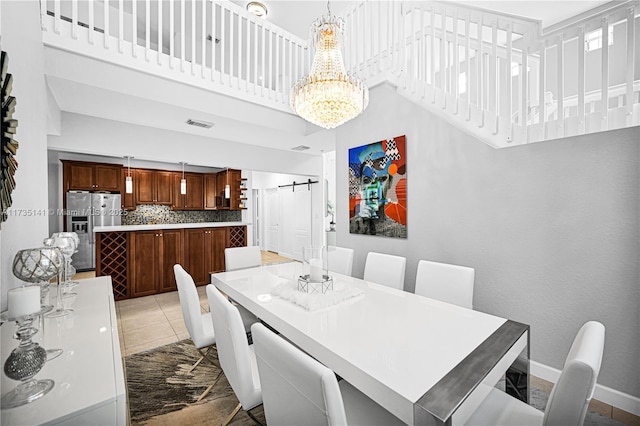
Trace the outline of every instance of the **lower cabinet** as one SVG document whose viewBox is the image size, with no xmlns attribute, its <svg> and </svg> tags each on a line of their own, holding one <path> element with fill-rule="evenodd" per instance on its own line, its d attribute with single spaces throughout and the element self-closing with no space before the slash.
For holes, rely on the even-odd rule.
<svg viewBox="0 0 640 426">
<path fill-rule="evenodd" d="M 225 270 L 225 265 L 224 250 L 228 245 L 228 228 L 196 228 L 194 229 L 185 229 L 185 250 L 186 254 L 184 268 L 192 277 L 197 285 L 204 285 L 210 283 L 210 273 L 221 272 Z"/>
<path fill-rule="evenodd" d="M 155 294 L 160 292 L 171 291 L 177 289 L 173 270 L 173 266 L 177 263 L 183 264 L 183 230 L 159 230 L 157 231 L 141 231 L 131 232 L 130 239 L 130 263 L 132 267 L 131 276 L 131 296 L 135 297 Z"/>
</svg>

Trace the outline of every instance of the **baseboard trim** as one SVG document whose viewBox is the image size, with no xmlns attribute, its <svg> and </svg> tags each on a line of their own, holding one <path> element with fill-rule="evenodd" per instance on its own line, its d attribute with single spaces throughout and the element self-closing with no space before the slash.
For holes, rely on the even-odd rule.
<svg viewBox="0 0 640 426">
<path fill-rule="evenodd" d="M 594 398 L 600 401 L 640 417 L 640 398 L 638 398 L 611 388 L 597 384 L 594 394 Z M 530 361 L 530 372 L 532 375 L 553 383 L 556 383 L 562 371 L 534 361 Z"/>
</svg>

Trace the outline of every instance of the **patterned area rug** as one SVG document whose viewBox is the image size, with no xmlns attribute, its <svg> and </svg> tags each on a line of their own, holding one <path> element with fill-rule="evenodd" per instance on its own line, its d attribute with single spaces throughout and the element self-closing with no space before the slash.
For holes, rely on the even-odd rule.
<svg viewBox="0 0 640 426">
<path fill-rule="evenodd" d="M 125 357 L 125 361 L 131 425 L 204 425 L 221 424 L 239 402 L 224 375 L 205 398 L 198 402 L 198 397 L 217 377 L 220 370 L 205 359 L 192 373 L 187 372 L 200 356 L 189 339 Z M 588 412 L 584 425 L 624 426 L 622 423 L 594 412 Z M 531 404 L 542 412 L 545 408 L 549 395 L 542 390 L 532 386 L 531 391 Z M 230 424 L 234 426 L 255 426 L 256 424 L 242 409 Z M 251 411 L 257 419 L 266 424 L 262 405 Z M 218 356 L 214 349 L 211 353 L 213 360 Z"/>
<path fill-rule="evenodd" d="M 189 339 L 125 357 L 125 363 L 131 425 L 173 425 L 177 424 L 202 425 L 221 424 L 228 414 L 232 412 L 238 403 L 237 399 L 224 374 L 208 395 L 200 401 L 196 400 L 208 386 L 213 383 L 220 370 L 206 359 L 192 372 L 188 373 L 191 366 L 201 357 Z M 242 409 L 235 417 L 231 425 L 256 425 Z M 264 422 L 264 414 L 261 406 L 251 411 L 257 418 Z M 217 364 L 217 355 L 214 349 L 210 354 Z"/>
</svg>

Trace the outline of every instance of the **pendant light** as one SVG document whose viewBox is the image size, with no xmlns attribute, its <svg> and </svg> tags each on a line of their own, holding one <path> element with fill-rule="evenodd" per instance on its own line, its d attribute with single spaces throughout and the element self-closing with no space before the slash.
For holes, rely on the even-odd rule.
<svg viewBox="0 0 640 426">
<path fill-rule="evenodd" d="M 186 163 L 184 162 L 179 163 L 182 165 L 182 177 L 180 183 L 180 194 L 182 195 L 186 195 L 187 191 L 187 185 L 186 180 L 184 174 L 184 167 Z"/>
<path fill-rule="evenodd" d="M 341 47 L 344 30 L 344 20 L 331 14 L 329 3 L 327 3 L 328 15 L 318 19 L 312 24 L 313 40 L 316 51 L 310 73 L 299 80 L 292 88 L 290 94 L 290 105 L 293 111 L 306 120 L 323 128 L 332 129 L 356 117 L 367 107 L 369 99 L 368 88 L 362 81 L 353 75 L 347 74 L 342 55 Z"/>
<path fill-rule="evenodd" d="M 229 168 L 227 168 L 226 173 L 226 178 L 225 193 L 225 197 L 226 199 L 230 199 L 230 194 L 229 175 Z"/>
<path fill-rule="evenodd" d="M 130 170 L 130 162 L 131 156 L 126 156 L 127 162 L 128 173 L 125 179 L 125 193 L 130 194 L 134 193 L 133 192 L 133 185 L 132 178 Z"/>
</svg>

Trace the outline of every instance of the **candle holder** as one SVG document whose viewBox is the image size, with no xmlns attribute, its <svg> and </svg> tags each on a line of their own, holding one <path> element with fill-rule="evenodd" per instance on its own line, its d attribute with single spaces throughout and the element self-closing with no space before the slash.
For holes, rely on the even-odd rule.
<svg viewBox="0 0 640 426">
<path fill-rule="evenodd" d="M 46 306 L 39 312 L 15 318 L 8 318 L 8 312 L 2 312 L 2 321 L 15 321 L 18 329 L 14 337 L 20 341 L 19 345 L 11 352 L 4 365 L 4 373 L 11 379 L 21 382 L 17 387 L 2 396 L 0 404 L 2 409 L 18 407 L 32 402 L 47 394 L 54 386 L 54 381 L 50 379 L 36 380 L 32 378 L 42 369 L 47 360 L 47 352 L 38 343 L 32 342 L 32 338 L 39 330 L 31 325 L 35 319 L 51 310 L 52 306 Z"/>
<path fill-rule="evenodd" d="M 57 296 L 56 309 L 47 316 L 50 317 L 58 317 L 70 314 L 73 309 L 66 308 L 63 302 L 63 298 L 68 297 L 65 290 L 69 288 L 72 269 L 71 258 L 77 247 L 75 238 L 71 235 L 63 235 L 66 234 L 76 234 L 74 233 L 56 233 L 52 239 L 54 246 L 60 249 L 64 258 L 63 265 L 58 274 Z"/>
<path fill-rule="evenodd" d="M 333 281 L 331 276 L 329 276 L 327 258 L 328 260 L 327 247 L 323 246 L 317 247 L 303 247 L 303 274 L 298 279 L 298 291 L 306 293 L 323 293 L 333 290 Z"/>
</svg>

